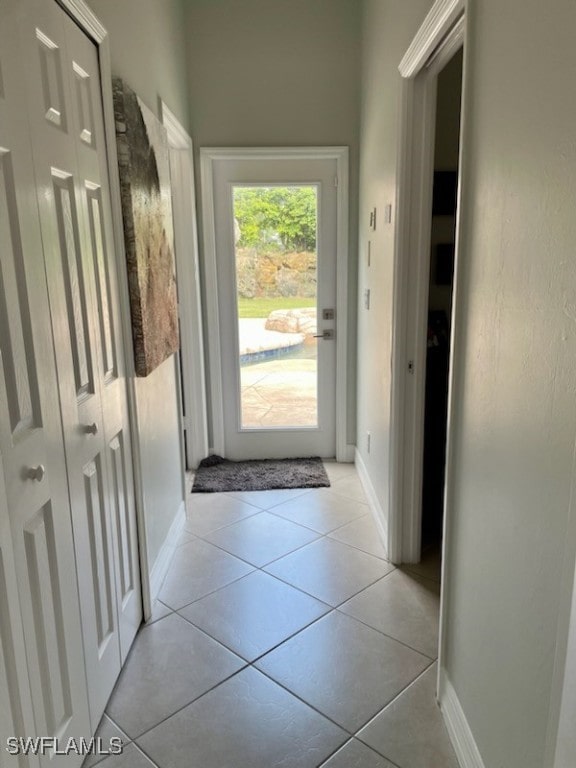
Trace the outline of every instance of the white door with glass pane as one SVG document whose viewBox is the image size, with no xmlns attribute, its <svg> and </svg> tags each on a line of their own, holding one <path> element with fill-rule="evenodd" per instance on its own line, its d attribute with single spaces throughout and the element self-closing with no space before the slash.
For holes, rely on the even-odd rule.
<svg viewBox="0 0 576 768">
<path fill-rule="evenodd" d="M 212 173 L 220 359 L 220 394 L 225 457 L 232 459 L 273 458 L 319 455 L 326 458 L 335 456 L 336 360 L 337 159 L 330 158 L 275 158 L 247 157 L 243 159 L 218 158 L 212 162 Z M 214 355 L 210 337 L 215 331 L 209 328 L 209 350 Z M 219 388 L 212 386 L 213 397 Z"/>
</svg>

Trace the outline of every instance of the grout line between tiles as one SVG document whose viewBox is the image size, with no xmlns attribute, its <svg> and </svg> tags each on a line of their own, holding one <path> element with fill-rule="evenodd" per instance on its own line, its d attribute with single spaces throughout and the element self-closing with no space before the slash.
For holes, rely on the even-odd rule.
<svg viewBox="0 0 576 768">
<path fill-rule="evenodd" d="M 364 586 L 356 592 L 348 596 L 343 600 L 335 605 L 332 605 L 325 600 L 310 592 L 308 592 L 301 587 L 299 587 L 287 581 L 280 576 L 264 571 L 266 574 L 273 576 L 287 585 L 300 590 L 301 592 L 329 605 L 334 609 L 338 608 L 346 602 L 359 594 L 366 589 L 392 573 L 394 571 L 391 571 L 383 576 L 379 576 L 374 580 Z"/>
<path fill-rule="evenodd" d="M 368 726 L 387 709 L 393 705 L 396 701 L 422 678 L 431 668 L 436 663 L 435 659 L 383 707 L 372 717 L 356 732 L 355 737 L 357 739 L 362 743 L 375 751 L 387 760 L 391 760 L 385 754 L 362 739 L 360 735 L 361 731 Z"/>
<path fill-rule="evenodd" d="M 253 567 L 251 571 L 201 596 L 178 608 L 170 608 L 169 604 L 163 603 L 173 612 L 178 612 L 216 593 L 249 576 L 258 571 L 267 576 L 276 580 L 308 597 L 311 597 L 323 604 L 328 606 L 331 611 L 335 607 L 315 595 L 313 595 L 298 587 L 285 581 L 279 577 L 265 570 L 266 566 L 259 567 L 251 565 L 246 561 L 241 561 Z M 220 550 L 227 554 L 231 554 L 224 550 Z M 149 625 L 143 624 L 144 627 Z"/>
<path fill-rule="evenodd" d="M 161 768 L 157 762 L 155 762 L 145 749 L 136 742 L 134 742 L 140 751 L 155 767 L 156 768 Z"/>
<path fill-rule="evenodd" d="M 319 531 L 306 524 L 295 521 L 285 517 L 274 511 L 274 507 L 266 510 L 262 510 L 232 522 L 203 533 L 192 532 L 188 529 L 184 529 L 189 533 L 233 556 L 246 562 L 254 567 L 263 568 L 270 565 L 283 557 L 285 557 L 317 541 L 321 538 L 327 538 L 340 544 L 361 552 L 378 560 L 382 560 L 392 565 L 391 561 L 386 558 L 367 552 L 356 545 L 333 538 L 331 535 L 342 528 L 368 515 L 369 511 L 351 519 L 329 531 L 325 532 Z M 215 543 L 206 537 L 211 534 L 254 517 L 261 512 L 265 512 L 275 517 L 300 527 L 317 534 L 318 538 L 284 554 L 260 566 L 256 566 L 251 562 Z"/>
<path fill-rule="evenodd" d="M 383 755 L 372 747 L 361 741 L 355 736 L 349 739 L 343 744 L 336 749 L 327 757 L 323 763 L 318 766 L 318 768 L 324 768 L 328 763 L 338 752 L 346 747 L 355 741 L 359 741 L 362 745 L 375 752 L 378 756 L 382 757 L 389 763 L 392 768 L 403 768 Z"/>
<path fill-rule="evenodd" d="M 296 522 L 274 511 L 275 507 L 271 508 L 247 515 L 240 519 L 201 533 L 197 531 L 193 532 L 186 528 L 183 529 L 191 535 L 217 547 L 228 554 L 232 554 L 245 562 L 250 562 L 246 560 L 205 538 L 211 534 L 253 517 L 260 512 L 267 512 L 285 521 L 289 522 L 316 533 L 320 537 L 328 538 L 338 543 L 356 550 L 365 554 L 393 565 L 388 558 L 368 552 L 360 547 L 333 537 L 332 535 L 346 526 L 363 518 L 369 515 L 369 511 L 351 519 L 329 531 L 323 532 L 303 523 Z M 304 547 L 300 547 L 287 553 L 261 566 L 253 566 L 262 568 L 275 562 L 279 559 L 295 552 Z M 315 542 L 313 541 L 302 546 L 306 546 Z M 184 542 L 182 546 L 190 542 Z"/>
<path fill-rule="evenodd" d="M 230 552 L 206 537 L 211 534 L 247 520 L 263 511 L 273 515 L 278 518 L 303 528 L 317 534 L 319 538 L 326 538 L 353 549 L 369 556 L 388 563 L 394 565 L 387 557 L 383 557 L 369 552 L 354 544 L 349 543 L 333 537 L 332 535 L 346 526 L 363 518 L 369 516 L 369 511 L 351 519 L 329 531 L 323 532 L 303 523 L 297 522 L 285 517 L 274 511 L 274 507 L 265 510 L 263 509 L 232 522 L 201 533 L 197 532 L 193 532 L 185 528 L 184 530 L 191 535 L 217 547 L 228 554 L 230 554 L 252 565 L 253 564 L 236 554 Z M 317 539 L 274 559 L 260 566 L 252 566 L 261 568 L 265 567 L 290 554 L 318 540 Z M 430 580 L 435 581 L 429 577 L 422 577 Z M 190 542 L 184 542 L 182 546 Z"/>
<path fill-rule="evenodd" d="M 331 717 L 290 689 L 285 685 L 271 676 L 270 674 L 256 667 L 250 663 L 250 667 L 267 678 L 273 683 L 284 690 L 293 697 L 336 726 L 351 737 L 355 734 L 347 728 L 336 721 Z"/>
<path fill-rule="evenodd" d="M 380 556 L 366 550 L 355 544 L 350 543 L 334 537 L 331 535 L 339 530 L 349 524 L 345 524 L 345 525 L 326 534 L 326 538 L 330 538 L 332 540 L 350 547 L 365 554 L 369 555 L 385 562 L 391 565 L 396 569 L 397 567 L 386 557 Z M 369 515 L 366 515 L 349 522 L 356 522 L 356 520 L 360 520 Z"/>
<path fill-rule="evenodd" d="M 201 600 L 205 597 L 207 597 L 244 578 L 259 569 L 252 565 L 252 571 L 245 573 L 218 587 L 204 594 L 177 608 L 172 608 L 167 603 L 163 603 L 175 613 Z M 145 624 L 144 623 L 143 627 L 150 626 Z M 246 561 L 241 561 L 247 564 Z M 161 618 L 157 621 L 163 620 Z"/>
<path fill-rule="evenodd" d="M 238 519 L 213 528 L 207 531 L 201 533 L 197 531 L 192 531 L 185 526 L 189 521 L 187 517 L 184 527 L 184 531 L 195 537 L 207 541 L 204 537 L 216 532 L 232 526 L 257 515 L 264 511 L 254 507 L 254 512 L 243 516 Z"/>
<path fill-rule="evenodd" d="M 142 751 L 144 751 L 138 742 L 138 740 L 148 733 L 164 723 L 168 720 L 181 712 L 189 706 L 213 691 L 219 686 L 227 682 L 238 674 L 251 666 L 249 663 L 245 663 L 242 667 L 212 686 L 207 690 L 198 696 L 194 698 L 165 717 L 161 719 L 155 724 L 132 739 Z"/>
<path fill-rule="evenodd" d="M 112 717 L 106 710 L 103 716 L 109 719 L 117 730 L 127 739 L 127 743 L 132 743 L 133 740 Z"/>
<path fill-rule="evenodd" d="M 132 742 L 139 752 L 147 758 L 155 768 L 160 768 L 158 763 L 154 760 L 152 758 L 149 754 L 147 754 L 143 748 L 135 741 Z"/>
<path fill-rule="evenodd" d="M 323 535 L 317 532 L 311 531 L 317 534 L 317 538 L 303 544 L 261 565 L 256 565 L 243 557 L 231 552 L 220 545 L 216 544 L 208 539 L 201 537 L 203 541 L 219 549 L 229 555 L 235 557 L 255 569 L 262 569 L 281 559 L 298 551 L 309 545 L 314 543 L 323 537 Z M 296 523 L 293 524 L 309 532 L 312 530 Z M 268 512 L 267 514 L 273 514 Z M 280 518 L 277 515 L 275 517 Z"/>
<path fill-rule="evenodd" d="M 234 649 L 227 645 L 221 640 L 211 635 L 205 630 L 186 617 L 178 614 L 182 618 L 189 622 L 193 626 L 207 635 L 251 666 L 255 664 L 267 655 L 275 650 L 289 640 L 293 638 L 305 630 L 309 628 L 322 619 L 330 615 L 334 610 L 331 606 L 318 600 L 323 605 L 329 610 L 315 618 L 308 623 L 289 635 L 269 649 L 263 652 L 258 656 L 252 660 L 246 659 L 239 651 Z"/>
<path fill-rule="evenodd" d="M 328 536 L 338 530 L 347 525 L 368 515 L 369 512 L 362 513 L 357 516 L 352 518 L 328 531 L 318 531 L 317 529 L 313 528 L 311 524 L 307 524 L 303 522 L 296 522 L 291 518 L 285 517 L 277 511 L 274 511 L 275 508 L 271 508 L 268 512 L 279 518 L 311 530 L 322 536 Z"/>
<path fill-rule="evenodd" d="M 369 624 L 365 621 L 353 615 L 347 613 L 341 609 L 344 604 L 349 601 L 346 601 L 336 608 L 334 609 L 340 613 L 340 614 L 352 619 L 377 632 L 387 638 L 396 642 L 426 658 L 433 662 L 437 660 L 438 657 L 432 657 L 428 654 L 391 635 Z"/>
<path fill-rule="evenodd" d="M 292 500 L 298 499 L 314 490 L 318 490 L 318 488 L 308 488 L 306 489 L 270 489 L 270 492 L 281 490 L 302 490 L 302 493 L 294 495 L 289 499 L 277 503 L 261 509 L 261 511 L 268 511 L 273 508 L 280 505 Z M 233 498 L 240 501 L 245 501 L 238 496 L 234 496 L 234 493 L 243 493 L 241 492 L 225 492 Z M 244 502 L 247 503 L 252 503 L 250 502 Z M 265 493 L 266 491 L 262 491 Z"/>
<path fill-rule="evenodd" d="M 274 683 L 285 690 L 292 696 L 297 699 L 345 732 L 352 738 L 356 738 L 378 754 L 388 760 L 390 759 L 384 755 L 373 747 L 360 739 L 357 735 L 382 712 L 394 702 L 424 674 L 436 662 L 432 662 L 428 666 L 411 681 L 389 701 L 355 731 L 351 731 L 346 727 L 336 721 L 331 717 L 303 698 L 265 671 L 250 664 L 249 666 L 269 679 Z"/>
<path fill-rule="evenodd" d="M 354 741 L 354 737 L 350 737 L 352 738 L 346 740 L 343 744 L 339 746 L 325 758 L 325 760 L 317 768 L 323 768 L 339 751 L 343 749 L 352 742 Z"/>
</svg>

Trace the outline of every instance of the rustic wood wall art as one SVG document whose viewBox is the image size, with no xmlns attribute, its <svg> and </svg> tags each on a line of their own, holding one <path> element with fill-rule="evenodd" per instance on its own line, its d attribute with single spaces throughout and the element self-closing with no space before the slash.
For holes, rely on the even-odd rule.
<svg viewBox="0 0 576 768">
<path fill-rule="evenodd" d="M 168 141 L 165 128 L 132 90 L 119 78 L 114 78 L 113 86 L 117 144 L 131 313 L 136 375 L 146 376 L 179 349 L 177 302 L 173 238 Z"/>
</svg>

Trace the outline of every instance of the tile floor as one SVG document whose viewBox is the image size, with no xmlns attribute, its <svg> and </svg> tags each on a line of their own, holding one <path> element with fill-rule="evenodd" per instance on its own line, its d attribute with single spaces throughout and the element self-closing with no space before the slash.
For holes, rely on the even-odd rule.
<svg viewBox="0 0 576 768">
<path fill-rule="evenodd" d="M 387 561 L 353 466 L 327 463 L 331 489 L 189 495 L 186 526 L 149 624 L 140 631 L 98 731 L 101 737 L 120 736 L 127 746 L 122 756 L 103 758 L 100 768 L 365 768 L 457 768 L 458 764 L 434 699 L 439 607 L 439 560 L 432 555 L 416 567 L 397 569 Z M 98 760 L 89 757 L 84 766 L 91 768 Z"/>
</svg>

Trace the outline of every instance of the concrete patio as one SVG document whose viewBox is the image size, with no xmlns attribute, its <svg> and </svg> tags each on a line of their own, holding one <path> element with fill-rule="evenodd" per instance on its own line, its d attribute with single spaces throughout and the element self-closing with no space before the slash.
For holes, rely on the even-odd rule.
<svg viewBox="0 0 576 768">
<path fill-rule="evenodd" d="M 316 341 L 306 343 L 302 357 L 290 357 L 282 356 L 286 347 L 300 347 L 304 341 L 304 335 L 269 331 L 264 328 L 265 319 L 241 319 L 239 323 L 240 355 L 281 349 L 280 356 L 252 364 L 241 365 L 242 424 L 243 428 L 271 428 L 287 426 L 314 427 L 317 423 L 317 362 L 315 358 Z"/>
</svg>

